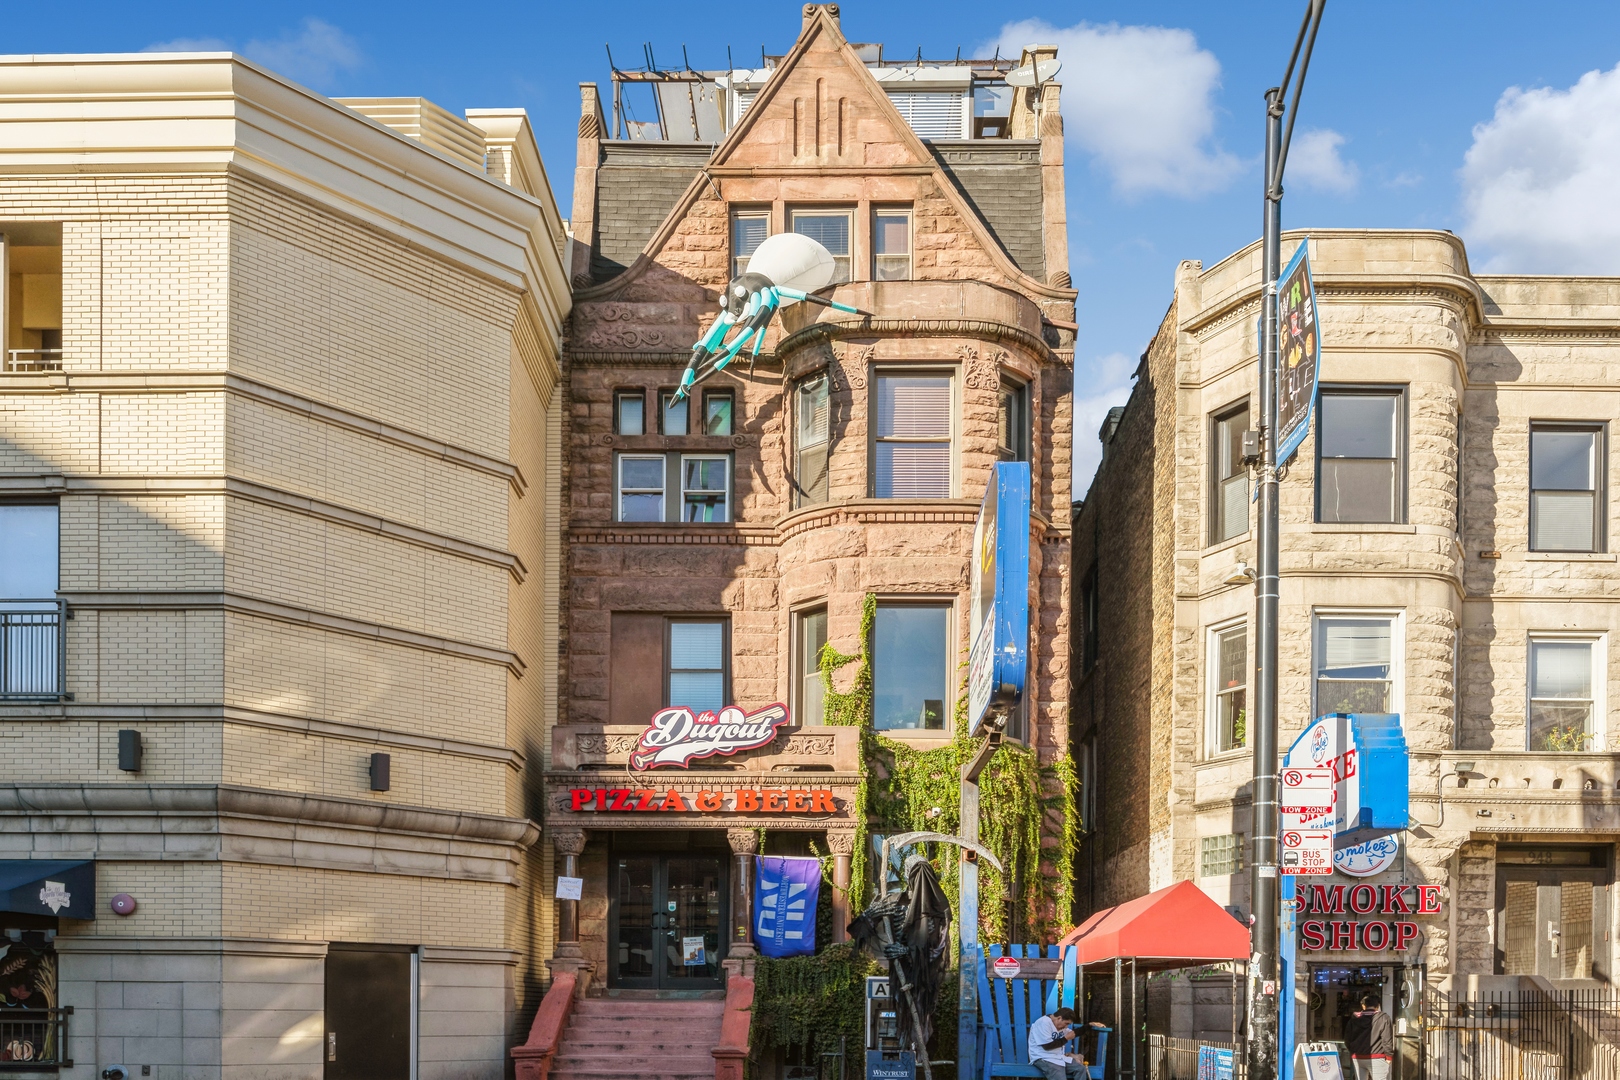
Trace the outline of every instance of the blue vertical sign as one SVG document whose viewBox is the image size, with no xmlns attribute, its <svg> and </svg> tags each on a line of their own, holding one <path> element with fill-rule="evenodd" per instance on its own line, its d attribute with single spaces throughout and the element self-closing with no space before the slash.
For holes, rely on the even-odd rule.
<svg viewBox="0 0 1620 1080">
<path fill-rule="evenodd" d="M 816 915 L 821 877 L 820 862 L 817 858 L 758 856 L 754 902 L 756 916 L 754 938 L 761 955 L 776 958 L 813 954 L 815 950 Z"/>
<path fill-rule="evenodd" d="M 1296 980 L 1298 903 L 1297 876 L 1285 873 L 1280 880 L 1279 952 L 1279 970 L 1277 1004 L 1279 1021 L 1278 1060 L 1279 1080 L 1292 1080 L 1296 1015 Z"/>
<path fill-rule="evenodd" d="M 1029 626 L 1029 562 L 1031 495 L 1030 465 L 1024 462 L 1007 462 L 994 464 L 974 535 L 970 581 L 969 734 L 979 735 L 991 707 L 1007 709 L 1017 704 L 1025 689 Z"/>
</svg>

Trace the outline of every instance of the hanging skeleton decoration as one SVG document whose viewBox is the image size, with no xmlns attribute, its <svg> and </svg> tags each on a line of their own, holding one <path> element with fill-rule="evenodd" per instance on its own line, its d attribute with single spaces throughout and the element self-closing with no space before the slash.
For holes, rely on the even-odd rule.
<svg viewBox="0 0 1620 1080">
<path fill-rule="evenodd" d="M 896 1018 L 899 1030 L 909 1033 L 927 1080 L 932 1080 L 926 1046 L 933 1033 L 933 1024 L 941 988 L 950 970 L 949 931 L 952 914 L 932 864 L 921 855 L 912 855 L 905 863 L 905 889 L 897 894 L 884 893 L 850 924 L 849 931 L 856 946 L 889 963 L 889 978 L 896 1002 Z M 1000 871 L 1000 864 L 993 854 L 979 844 L 940 833 L 909 833 L 887 838 L 881 851 L 886 875 L 891 845 L 897 849 L 925 840 L 954 844 L 971 849 Z"/>
<path fill-rule="evenodd" d="M 750 361 L 759 354 L 769 322 L 778 309 L 803 300 L 853 314 L 867 315 L 871 313 L 812 294 L 830 284 L 835 271 L 834 257 L 813 238 L 794 233 L 778 233 L 764 240 L 749 259 L 745 272 L 729 282 L 721 299 L 721 313 L 693 348 L 692 355 L 673 400 L 684 400 L 695 384 L 726 368 L 751 343 Z"/>
</svg>

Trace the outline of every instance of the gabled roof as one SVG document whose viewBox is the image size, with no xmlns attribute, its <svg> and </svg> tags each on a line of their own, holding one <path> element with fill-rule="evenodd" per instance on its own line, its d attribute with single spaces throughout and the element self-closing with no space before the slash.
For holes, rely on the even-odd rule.
<svg viewBox="0 0 1620 1080">
<path fill-rule="evenodd" d="M 1072 300 L 1074 290 L 1048 285 L 1016 264 L 933 152 L 901 116 L 874 75 L 843 36 L 828 5 L 807 5 L 804 27 L 793 47 L 779 62 L 745 114 L 690 183 L 626 272 L 575 294 L 578 299 L 606 298 L 642 274 L 704 191 L 712 188 L 714 174 L 792 168 L 797 162 L 780 160 L 785 149 L 790 158 L 802 139 L 830 140 L 839 152 L 806 168 L 842 170 L 849 173 L 920 170 L 935 175 L 942 196 L 964 221 L 995 267 L 1025 290 L 1056 299 Z M 749 139 L 762 125 L 798 126 L 800 117 L 770 107 L 795 82 L 817 79 L 816 66 L 823 71 L 844 70 L 865 93 L 864 114 L 804 117 L 804 132 L 789 132 L 790 138 L 770 140 Z M 867 160 L 866 149 L 882 145 L 882 160 Z M 805 65 L 812 53 L 818 53 L 817 64 Z M 811 85 L 809 97 L 816 101 L 818 89 Z"/>
</svg>

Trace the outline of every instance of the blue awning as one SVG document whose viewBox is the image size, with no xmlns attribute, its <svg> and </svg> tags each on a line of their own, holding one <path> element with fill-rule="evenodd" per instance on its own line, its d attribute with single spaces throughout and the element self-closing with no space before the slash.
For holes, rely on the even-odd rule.
<svg viewBox="0 0 1620 1080">
<path fill-rule="evenodd" d="M 93 861 L 37 860 L 0 860 L 0 911 L 88 920 L 95 919 L 95 870 Z"/>
</svg>

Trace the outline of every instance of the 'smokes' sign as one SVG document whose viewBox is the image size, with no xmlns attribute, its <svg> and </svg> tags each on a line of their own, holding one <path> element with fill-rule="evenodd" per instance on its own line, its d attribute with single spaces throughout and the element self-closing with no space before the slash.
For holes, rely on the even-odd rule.
<svg viewBox="0 0 1620 1080">
<path fill-rule="evenodd" d="M 707 710 L 695 715 L 691 709 L 681 706 L 660 710 L 640 737 L 636 749 L 629 755 L 629 766 L 636 771 L 669 766 L 685 767 L 695 760 L 715 756 L 728 756 L 767 745 L 775 738 L 779 728 L 789 721 L 789 712 L 784 704 L 775 703 L 747 715 L 737 706 L 725 706 L 718 715 Z"/>
</svg>

